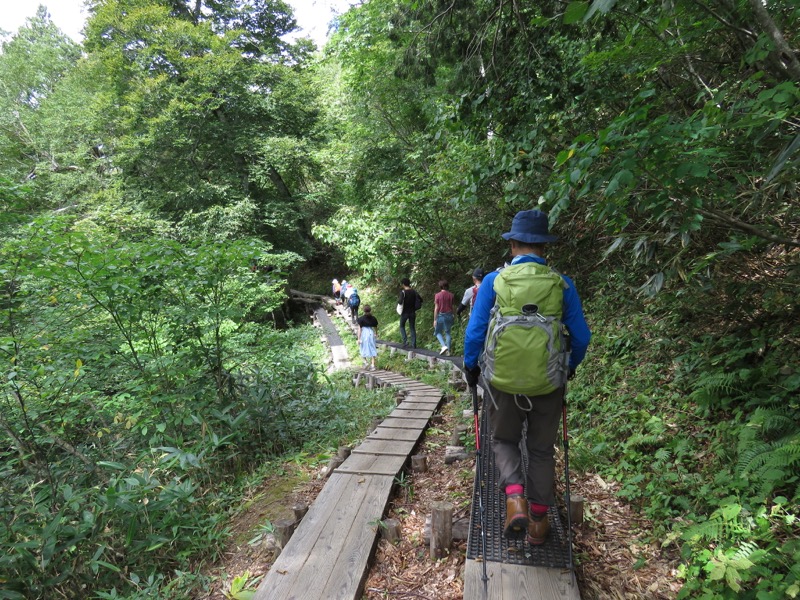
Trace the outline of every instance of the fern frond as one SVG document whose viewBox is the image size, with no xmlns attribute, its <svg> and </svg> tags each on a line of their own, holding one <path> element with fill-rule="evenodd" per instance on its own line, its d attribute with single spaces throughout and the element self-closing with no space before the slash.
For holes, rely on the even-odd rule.
<svg viewBox="0 0 800 600">
<path fill-rule="evenodd" d="M 793 477 L 797 478 L 800 474 L 800 433 L 793 433 L 772 442 L 755 442 L 741 452 L 737 463 L 736 474 L 741 477 L 749 480 L 757 486 L 762 496 L 767 496 L 773 493 L 776 489 L 783 491 Z"/>
<path fill-rule="evenodd" d="M 701 404 L 708 404 L 716 400 L 744 398 L 745 390 L 735 384 L 742 384 L 736 373 L 715 372 L 713 373 L 705 374 L 697 379 L 695 389 L 690 395 L 691 399 Z"/>
<path fill-rule="evenodd" d="M 668 449 L 664 448 L 659 448 L 655 453 L 654 458 L 656 462 L 663 463 L 669 461 L 672 455 L 672 454 Z"/>
<path fill-rule="evenodd" d="M 733 556 L 734 559 L 747 559 L 751 557 L 759 548 L 755 542 L 751 541 L 741 541 L 737 550 Z"/>
<path fill-rule="evenodd" d="M 775 438 L 797 430 L 798 426 L 796 411 L 788 407 L 784 406 L 772 408 L 760 407 L 753 412 L 748 421 L 746 428 L 748 431 L 745 437 L 750 437 L 754 434 L 760 433 L 762 438 L 766 440 Z"/>
<path fill-rule="evenodd" d="M 683 539 L 696 541 L 700 540 L 712 542 L 719 542 L 733 536 L 748 532 L 749 528 L 739 519 L 742 508 L 739 504 L 728 504 L 714 511 L 705 522 L 695 524 L 687 527 L 683 535 Z"/>
<path fill-rule="evenodd" d="M 772 444 L 764 442 L 753 443 L 744 450 L 740 451 L 739 459 L 737 463 L 736 474 L 741 477 L 747 478 L 753 472 L 762 469 L 765 464 L 770 460 L 770 456 L 773 449 Z"/>
<path fill-rule="evenodd" d="M 727 524 L 723 521 L 715 519 L 710 519 L 704 522 L 695 524 L 687 527 L 682 536 L 685 540 L 699 540 L 716 542 L 720 540 L 724 539 L 724 535 L 727 530 Z"/>
<path fill-rule="evenodd" d="M 795 434 L 781 440 L 781 444 L 777 446 L 774 453 L 778 464 L 788 467 L 792 467 L 800 465 L 800 434 Z"/>
<path fill-rule="evenodd" d="M 636 448 L 657 446 L 662 443 L 661 435 L 657 434 L 645 434 L 644 433 L 631 435 L 626 442 L 626 447 L 631 447 Z"/>
</svg>

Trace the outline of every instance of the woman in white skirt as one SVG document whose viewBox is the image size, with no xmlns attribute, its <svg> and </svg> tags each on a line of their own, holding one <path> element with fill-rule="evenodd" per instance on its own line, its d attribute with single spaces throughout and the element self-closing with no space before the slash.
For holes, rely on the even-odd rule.
<svg viewBox="0 0 800 600">
<path fill-rule="evenodd" d="M 369 359 L 370 365 L 370 370 L 375 370 L 375 358 L 377 354 L 376 342 L 378 322 L 376 318 L 371 312 L 371 306 L 365 305 L 363 308 L 364 314 L 357 320 L 358 328 L 358 339 L 360 354 L 364 361 L 364 367 L 366 367 Z"/>
</svg>

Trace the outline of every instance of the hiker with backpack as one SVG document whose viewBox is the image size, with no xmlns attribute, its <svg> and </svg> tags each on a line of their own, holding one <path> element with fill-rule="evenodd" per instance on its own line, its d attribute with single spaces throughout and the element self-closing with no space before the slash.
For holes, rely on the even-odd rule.
<svg viewBox="0 0 800 600">
<path fill-rule="evenodd" d="M 400 315 L 400 329 L 402 345 L 404 348 L 408 348 L 408 336 L 406 332 L 406 322 L 409 326 L 411 339 L 411 347 L 416 349 L 416 311 L 420 309 L 423 301 L 422 297 L 416 290 L 412 289 L 408 278 L 401 279 L 402 288 L 398 300 L 398 304 L 397 308 Z"/>
<path fill-rule="evenodd" d="M 357 291 L 356 287 L 348 288 L 347 302 L 351 315 L 352 322 L 355 323 L 357 322 L 360 303 L 360 298 Z"/>
<path fill-rule="evenodd" d="M 506 515 L 504 533 L 508 538 L 527 534 L 527 541 L 534 545 L 543 545 L 551 528 L 546 511 L 555 504 L 554 480 L 555 472 L 554 446 L 557 440 L 567 381 L 584 358 L 591 336 L 575 286 L 571 279 L 548 267 L 544 255 L 546 245 L 557 240 L 549 231 L 547 214 L 538 210 L 527 210 L 516 213 L 510 231 L 501 236 L 510 242 L 511 264 L 486 275 L 479 289 L 465 336 L 464 364 L 467 382 L 473 388 L 483 373 L 485 406 L 488 411 L 495 462 L 500 474 L 499 483 L 506 495 Z M 528 467 L 524 474 L 520 443 L 525 422 L 527 426 L 526 448 Z"/>
<path fill-rule="evenodd" d="M 441 346 L 440 355 L 447 355 L 450 351 L 452 343 L 451 330 L 454 322 L 453 305 L 455 297 L 449 290 L 449 282 L 444 279 L 437 282 L 441 290 L 434 296 L 434 311 L 433 316 L 434 332 Z"/>
<path fill-rule="evenodd" d="M 478 267 L 473 271 L 472 276 L 473 285 L 467 288 L 465 291 L 460 304 L 455 314 L 460 317 L 462 312 L 465 310 L 469 310 L 468 315 L 471 313 L 477 293 L 485 274 L 482 268 Z"/>
</svg>

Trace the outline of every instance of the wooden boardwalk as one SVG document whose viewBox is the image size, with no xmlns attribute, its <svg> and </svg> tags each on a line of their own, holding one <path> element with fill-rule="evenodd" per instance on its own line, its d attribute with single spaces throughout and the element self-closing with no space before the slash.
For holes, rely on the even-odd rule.
<svg viewBox="0 0 800 600">
<path fill-rule="evenodd" d="M 443 398 L 441 390 L 386 371 L 376 371 L 368 374 L 379 382 L 406 388 L 408 392 L 406 398 L 351 454 L 330 476 L 329 480 L 260 585 L 255 595 L 255 600 L 354 600 L 360 597 L 370 560 L 377 544 L 379 522 L 384 516 L 395 481 Z"/>
<path fill-rule="evenodd" d="M 319 326 L 325 334 L 333 362 L 331 370 L 339 370 L 351 367 L 347 350 L 336 328 L 325 309 L 321 307 L 316 307 L 313 312 L 314 318 Z"/>
<path fill-rule="evenodd" d="M 580 600 L 580 595 L 574 576 L 569 570 L 521 565 L 515 565 L 489 561 L 487 565 L 488 584 L 485 588 L 483 581 L 483 567 L 481 561 L 467 560 L 464 579 L 464 600 L 513 600 L 526 599 L 549 600 Z"/>
</svg>

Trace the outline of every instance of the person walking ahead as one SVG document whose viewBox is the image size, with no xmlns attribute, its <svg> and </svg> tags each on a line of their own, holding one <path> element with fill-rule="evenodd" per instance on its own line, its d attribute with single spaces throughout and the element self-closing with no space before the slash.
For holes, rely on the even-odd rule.
<svg viewBox="0 0 800 600">
<path fill-rule="evenodd" d="M 364 315 L 357 320 L 358 326 L 358 341 L 360 353 L 364 362 L 364 366 L 367 367 L 367 361 L 370 360 L 370 370 L 375 370 L 375 358 L 377 355 L 376 341 L 378 322 L 376 317 L 372 314 L 370 305 L 364 305 Z"/>
<path fill-rule="evenodd" d="M 434 296 L 434 311 L 433 316 L 434 332 L 441 346 L 440 355 L 446 355 L 450 351 L 452 342 L 451 331 L 454 321 L 453 308 L 454 296 L 449 290 L 449 285 L 448 281 L 443 279 L 438 282 L 441 291 Z"/>
<path fill-rule="evenodd" d="M 469 310 L 468 315 L 471 313 L 477 293 L 485 274 L 482 268 L 479 267 L 474 270 L 472 275 L 473 285 L 467 288 L 466 288 L 460 304 L 457 309 L 456 315 L 460 317 L 461 313 L 465 310 Z"/>
<path fill-rule="evenodd" d="M 407 322 L 409 325 L 411 341 L 411 347 L 416 349 L 416 330 L 415 326 L 416 318 L 416 312 L 418 304 L 417 300 L 418 294 L 410 285 L 410 280 L 406 278 L 401 279 L 402 289 L 399 295 L 398 304 L 402 305 L 402 310 L 400 316 L 400 327 L 401 339 L 403 347 L 408 347 L 408 337 L 405 326 Z"/>
<path fill-rule="evenodd" d="M 546 510 L 555 504 L 554 480 L 555 474 L 554 446 L 558 437 L 559 418 L 563 405 L 566 382 L 584 358 L 591 336 L 574 282 L 549 268 L 544 257 L 546 244 L 557 240 L 556 236 L 549 234 L 547 214 L 536 209 L 518 212 L 512 222 L 511 230 L 501 236 L 510 242 L 512 260 L 509 266 L 486 275 L 479 289 L 465 336 L 464 363 L 468 385 L 477 386 L 482 366 L 495 461 L 500 474 L 499 482 L 506 495 L 506 516 L 504 535 L 509 536 L 527 531 L 527 542 L 536 545 L 544 543 L 550 529 Z M 523 473 L 520 443 L 525 422 L 527 426 L 525 445 L 528 461 L 527 473 Z M 569 341 L 560 335 L 562 323 L 569 335 Z M 556 340 L 548 347 L 547 339 Z"/>
</svg>

